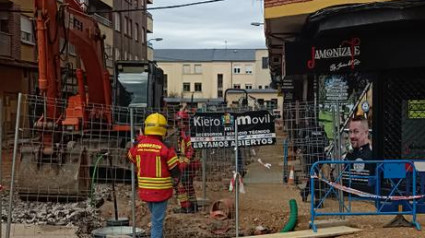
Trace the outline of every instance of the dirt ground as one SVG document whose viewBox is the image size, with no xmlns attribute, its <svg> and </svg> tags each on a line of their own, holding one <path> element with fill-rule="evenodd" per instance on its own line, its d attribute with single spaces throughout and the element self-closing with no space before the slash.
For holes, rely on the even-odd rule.
<svg viewBox="0 0 425 238">
<path fill-rule="evenodd" d="M 269 233 L 277 233 L 284 227 L 289 217 L 289 199 L 296 199 L 298 207 L 298 221 L 295 230 L 309 229 L 310 213 L 310 203 L 301 202 L 300 191 L 296 186 L 287 185 L 282 183 L 283 135 L 278 134 L 277 144 L 270 146 L 260 147 L 252 161 L 247 167 L 248 171 L 244 179 L 246 193 L 240 194 L 239 213 L 239 220 L 240 236 L 254 235 L 256 227 L 261 226 Z M 193 214 L 174 214 L 172 209 L 177 207 L 176 198 L 171 198 L 169 203 L 165 225 L 165 233 L 167 238 L 214 237 L 234 237 L 235 231 L 235 223 L 234 212 L 232 218 L 224 220 L 216 220 L 210 217 L 209 206 L 204 207 L 200 212 Z M 387 238 L 410 237 L 425 237 L 425 231 L 418 231 L 413 228 L 382 228 L 395 216 L 353 216 L 346 218 L 348 226 L 362 229 L 362 231 L 354 234 L 339 236 L 344 238 L 365 237 L 383 237 Z M 207 178 L 206 197 L 211 203 L 224 198 L 234 198 L 234 193 L 227 190 L 231 176 L 222 171 L 223 175 L 221 179 L 213 181 Z M 117 188 L 118 206 L 119 217 L 126 217 L 131 218 L 131 193 L 129 185 L 118 184 Z M 136 208 L 136 226 L 149 231 L 150 223 L 150 215 L 145 204 L 137 199 Z M 111 197 L 100 208 L 99 214 L 103 220 L 111 219 L 114 214 L 114 207 Z M 375 206 L 370 202 L 354 202 L 351 207 L 356 211 L 373 211 Z M 320 211 L 338 211 L 338 203 L 334 200 L 327 200 Z M 195 185 L 198 198 L 203 196 L 202 185 L 199 178 Z M 425 215 L 418 214 L 417 219 L 421 226 L 425 226 Z M 271 168 L 267 169 L 256 160 L 260 158 L 265 163 L 271 163 Z M 4 163 L 2 167 L 3 172 L 8 171 L 9 164 Z M 321 217 L 318 219 L 335 219 L 335 217 Z M 409 221 L 412 217 L 406 216 Z"/>
<path fill-rule="evenodd" d="M 301 202 L 300 191 L 297 187 L 287 185 L 282 183 L 282 168 L 283 152 L 282 143 L 283 135 L 278 135 L 277 145 L 261 147 L 253 161 L 255 161 L 247 166 L 248 172 L 244 179 L 246 194 L 240 194 L 239 213 L 240 236 L 253 235 L 256 227 L 261 226 L 269 233 L 279 232 L 289 219 L 289 199 L 296 199 L 298 206 L 298 222 L 295 230 L 309 229 L 310 213 L 310 203 Z M 176 199 L 172 198 L 169 203 L 165 227 L 166 237 L 233 237 L 235 233 L 235 221 L 234 216 L 230 219 L 220 221 L 210 218 L 209 207 L 204 207 L 202 211 L 195 214 L 173 214 L 172 208 L 177 207 Z M 355 216 L 345 218 L 348 226 L 362 229 L 362 231 L 354 234 L 341 236 L 345 238 L 362 237 L 384 237 L 388 238 L 409 237 L 425 237 L 425 232 L 410 228 L 383 228 L 383 226 L 391 220 L 393 216 Z M 223 178 L 222 182 L 208 182 L 206 192 L 208 201 L 213 202 L 225 198 L 234 198 L 234 193 L 228 191 L 228 184 L 229 178 Z M 130 194 L 125 186 L 121 185 L 118 204 L 120 216 L 131 217 L 131 210 L 128 202 Z M 150 217 L 145 204 L 137 200 L 137 226 L 149 230 Z M 371 202 L 356 202 L 352 204 L 353 211 L 373 211 L 374 207 Z M 113 201 L 107 201 L 101 208 L 101 215 L 106 219 L 113 217 Z M 324 205 L 323 211 L 338 211 L 338 203 L 334 200 L 327 200 Z M 202 190 L 200 180 L 195 185 L 198 197 L 202 197 Z M 264 162 L 272 165 L 269 170 L 256 161 L 259 157 Z M 417 219 L 421 225 L 425 225 L 425 217 L 419 214 Z M 321 217 L 318 219 L 335 219 L 335 217 Z M 406 216 L 409 221 L 412 217 Z"/>
</svg>

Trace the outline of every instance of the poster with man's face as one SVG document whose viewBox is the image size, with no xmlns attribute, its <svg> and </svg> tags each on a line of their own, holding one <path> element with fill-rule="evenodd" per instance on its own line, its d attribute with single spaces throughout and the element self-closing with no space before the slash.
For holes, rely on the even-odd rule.
<svg viewBox="0 0 425 238">
<path fill-rule="evenodd" d="M 323 74 L 318 76 L 319 111 L 319 121 L 324 127 L 327 135 L 330 140 L 333 140 L 334 136 L 334 132 L 333 127 L 345 131 L 341 135 L 343 147 L 347 150 L 351 150 L 348 134 L 348 121 L 349 117 L 358 116 L 364 117 L 368 120 L 369 128 L 372 128 L 372 111 L 373 109 L 372 94 L 373 87 L 372 82 L 374 76 L 370 74 L 365 74 L 357 72 L 349 72 L 351 73 L 333 74 Z M 333 117 L 332 111 L 335 110 L 335 117 Z M 339 125 L 336 124 L 339 119 Z M 337 105 L 340 107 L 337 109 Z"/>
</svg>

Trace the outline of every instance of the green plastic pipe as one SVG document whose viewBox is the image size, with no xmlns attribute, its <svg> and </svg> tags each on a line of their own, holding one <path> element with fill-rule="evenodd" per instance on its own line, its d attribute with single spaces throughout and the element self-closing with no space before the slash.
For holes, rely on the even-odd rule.
<svg viewBox="0 0 425 238">
<path fill-rule="evenodd" d="M 95 163 L 94 170 L 92 176 L 90 197 L 91 199 L 91 205 L 94 206 L 94 201 L 95 185 L 95 180 L 97 168 L 100 161 L 103 157 L 104 155 L 102 154 L 101 156 L 100 154 Z"/>
<path fill-rule="evenodd" d="M 286 224 L 280 232 L 281 233 L 283 233 L 291 231 L 295 228 L 297 221 L 298 211 L 297 204 L 295 199 L 291 199 L 289 202 L 290 210 L 290 214 L 288 222 Z"/>
</svg>

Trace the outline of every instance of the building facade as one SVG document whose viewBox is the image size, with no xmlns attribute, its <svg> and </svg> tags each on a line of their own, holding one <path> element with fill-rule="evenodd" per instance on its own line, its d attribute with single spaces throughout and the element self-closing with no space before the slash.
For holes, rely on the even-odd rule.
<svg viewBox="0 0 425 238">
<path fill-rule="evenodd" d="M 118 10 L 117 12 L 113 12 L 113 28 L 114 32 L 113 41 L 113 52 L 115 60 L 144 60 L 148 59 L 147 34 L 153 32 L 152 15 L 146 10 L 147 4 L 153 4 L 152 0 L 113 0 L 113 4 L 114 10 Z M 122 10 L 130 10 L 132 9 L 142 9 L 139 11 L 119 11 Z"/>
<path fill-rule="evenodd" d="M 155 49 L 154 59 L 164 71 L 166 82 L 165 90 L 166 102 L 170 103 L 195 104 L 194 106 L 200 107 L 206 104 L 218 104 L 227 101 L 228 106 L 240 104 L 241 97 L 244 97 L 244 92 L 237 90 L 245 90 L 249 96 L 248 104 L 251 106 L 266 107 L 270 109 L 277 109 L 282 107 L 282 98 L 277 96 L 277 91 L 270 88 L 270 72 L 268 66 L 268 54 L 267 49 Z"/>
<path fill-rule="evenodd" d="M 424 147 L 416 142 L 423 141 L 425 133 L 425 53 L 421 43 L 425 40 L 425 32 L 421 26 L 424 25 L 425 1 L 391 0 L 371 1 L 365 0 L 333 1 L 309 0 L 305 1 L 265 0 L 264 5 L 267 44 L 270 55 L 270 66 L 273 80 L 284 88 L 283 94 L 290 93 L 294 96 L 288 100 L 297 101 L 326 101 L 334 103 L 336 98 L 340 104 L 346 103 L 352 108 L 348 116 L 363 115 L 367 118 L 372 129 L 373 157 L 382 159 L 403 158 L 421 159 L 425 152 Z M 351 102 L 351 95 L 357 96 L 357 101 Z M 286 90 L 285 85 L 291 85 Z"/>
<path fill-rule="evenodd" d="M 38 80 L 37 51 L 35 37 L 35 20 L 33 15 L 34 5 L 34 0 L 0 0 L 0 97 L 3 101 L 3 111 L 4 131 L 15 128 L 13 124 L 16 115 L 17 93 L 37 94 Z M 77 0 L 83 7 L 97 22 L 102 33 L 105 37 L 104 41 L 106 65 L 112 80 L 115 60 L 130 60 L 147 59 L 147 34 L 153 31 L 152 16 L 146 10 L 146 6 L 154 2 L 150 0 Z M 61 64 L 65 71 L 67 67 L 72 69 L 79 68 L 84 69 L 84 64 L 80 61 L 73 45 L 69 43 L 64 51 L 64 56 Z M 75 78 L 68 78 L 62 86 L 67 87 L 63 91 L 70 92 L 75 91 Z M 112 10 L 133 10 L 140 9 L 136 11 L 129 11 L 116 12 Z M 59 4 L 64 0 L 57 0 Z"/>
</svg>

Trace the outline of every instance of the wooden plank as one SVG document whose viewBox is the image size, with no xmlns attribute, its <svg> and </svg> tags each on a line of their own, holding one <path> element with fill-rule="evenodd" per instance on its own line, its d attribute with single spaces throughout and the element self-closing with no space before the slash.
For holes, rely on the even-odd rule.
<svg viewBox="0 0 425 238">
<path fill-rule="evenodd" d="M 330 237 L 342 235 L 349 234 L 361 231 L 361 229 L 358 229 L 345 226 L 338 226 L 336 227 L 332 227 L 319 229 L 316 233 L 311 230 L 304 230 L 285 233 L 280 233 L 270 234 L 255 236 L 249 236 L 245 238 L 247 238 L 251 237 L 252 238 L 309 238 Z"/>
<path fill-rule="evenodd" d="M 44 225 L 20 224 L 11 224 L 11 232 L 10 237 L 13 238 L 44 238 L 48 237 L 65 238 L 79 238 L 76 234 L 77 230 L 77 227 L 54 226 Z M 2 238 L 6 237 L 6 224 L 3 224 L 2 229 Z"/>
</svg>

